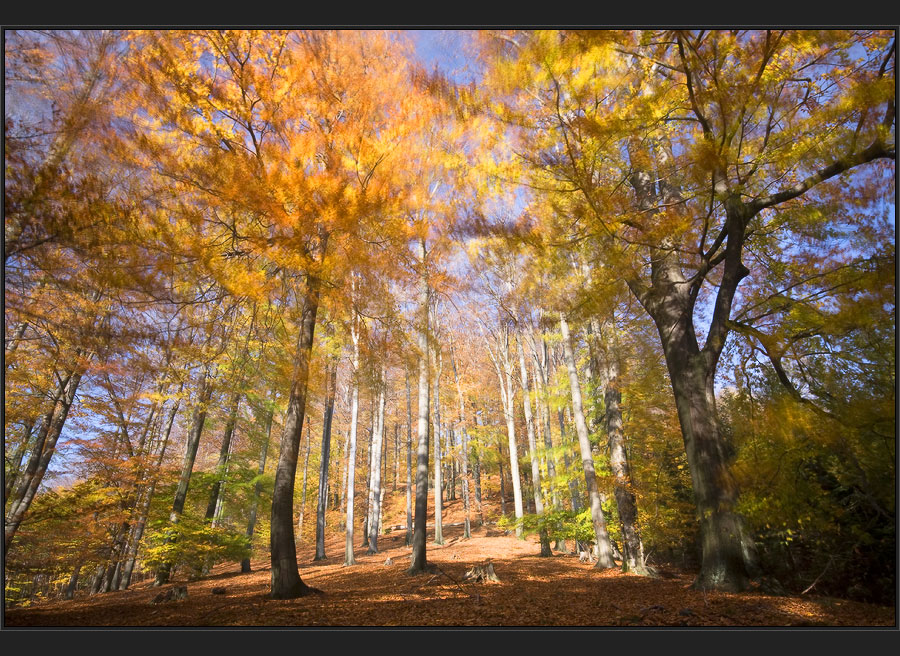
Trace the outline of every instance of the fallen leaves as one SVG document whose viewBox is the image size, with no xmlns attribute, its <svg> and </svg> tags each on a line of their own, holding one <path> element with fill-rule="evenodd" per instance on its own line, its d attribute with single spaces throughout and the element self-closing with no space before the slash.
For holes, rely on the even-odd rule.
<svg viewBox="0 0 900 656">
<path fill-rule="evenodd" d="M 557 554 L 549 558 L 538 557 L 539 545 L 533 540 L 520 540 L 483 527 L 474 530 L 471 540 L 463 540 L 460 527 L 447 527 L 443 547 L 428 543 L 427 558 L 434 571 L 410 577 L 402 566 L 384 567 L 386 557 L 400 564 L 409 552 L 402 533 L 385 535 L 378 541 L 382 548 L 378 554 L 356 556 L 357 566 L 342 566 L 343 535 L 336 535 L 325 544 L 332 558 L 314 563 L 312 546 L 299 554 L 303 581 L 325 593 L 292 600 L 269 599 L 269 571 L 265 561 L 255 561 L 253 573 L 237 573 L 238 564 L 217 565 L 210 579 L 172 583 L 188 587 L 188 597 L 176 603 L 151 605 L 151 600 L 162 591 L 145 582 L 130 590 L 65 601 L 51 601 L 5 612 L 7 626 L 683 626 L 892 626 L 895 622 L 895 608 L 817 597 L 782 597 L 754 591 L 738 594 L 691 590 L 691 574 L 677 573 L 666 579 L 643 578 L 616 570 L 597 570 L 573 556 Z M 465 573 L 489 560 L 501 581 L 488 585 L 464 580 Z M 213 593 L 227 584 L 227 598 Z"/>
</svg>

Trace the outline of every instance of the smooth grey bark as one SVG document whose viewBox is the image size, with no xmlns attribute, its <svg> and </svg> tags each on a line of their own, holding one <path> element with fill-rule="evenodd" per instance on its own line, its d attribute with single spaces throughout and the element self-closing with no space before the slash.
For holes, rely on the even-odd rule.
<svg viewBox="0 0 900 656">
<path fill-rule="evenodd" d="M 420 326 L 418 341 L 419 350 L 418 417 L 418 431 L 415 510 L 411 565 L 408 574 L 418 574 L 427 571 L 426 538 L 429 434 L 429 411 L 430 407 L 429 392 L 429 347 L 428 328 L 429 286 L 427 272 L 427 255 L 425 239 L 420 240 L 421 269 L 419 294 Z"/>
<path fill-rule="evenodd" d="M 325 549 L 325 515 L 328 498 L 327 491 L 330 461 L 332 427 L 336 392 L 338 362 L 333 360 L 330 369 L 330 374 L 327 385 L 324 414 L 320 465 L 316 522 L 316 544 L 314 560 L 321 560 L 326 558 Z"/>
<path fill-rule="evenodd" d="M 490 351 L 500 383 L 501 398 L 507 429 L 511 480 L 513 489 L 515 518 L 520 521 L 524 515 L 524 511 L 518 460 L 518 452 L 515 431 L 514 396 L 515 390 L 513 382 L 513 365 L 510 350 L 508 326 L 503 326 L 497 340 L 497 352 L 496 356 Z M 517 537 L 523 538 L 523 528 L 517 523 L 516 532 Z"/>
<path fill-rule="evenodd" d="M 504 457 L 502 451 L 502 445 L 499 441 L 497 444 L 498 452 L 498 463 L 500 483 L 500 493 L 501 515 L 506 515 L 506 498 L 505 479 L 503 467 L 503 461 Z"/>
<path fill-rule="evenodd" d="M 252 550 L 252 540 L 257 520 L 258 505 L 262 492 L 262 483 L 260 479 L 264 474 L 274 415 L 274 407 L 269 407 L 265 414 L 265 437 L 262 444 L 257 473 L 257 480 L 254 486 L 253 495 L 250 510 L 246 535 L 249 548 Z M 252 570 L 249 556 L 241 560 L 241 573 L 248 573 Z"/>
<path fill-rule="evenodd" d="M 204 369 L 201 379 L 198 403 L 194 408 L 179 480 L 170 514 L 169 521 L 171 525 L 170 533 L 165 542 L 169 545 L 176 540 L 174 533 L 174 526 L 178 523 L 184 507 L 193 467 L 206 417 L 213 388 L 208 371 Z M 158 569 L 154 585 L 159 586 L 168 582 L 173 562 L 163 562 Z"/>
<path fill-rule="evenodd" d="M 373 554 L 378 553 L 377 542 L 382 494 L 382 456 L 385 426 L 386 381 L 384 371 L 382 370 L 379 377 L 378 383 L 377 406 L 375 424 L 371 449 L 372 453 L 371 478 L 368 525 L 368 549 L 367 554 Z"/>
<path fill-rule="evenodd" d="M 407 447 L 406 506 L 406 533 L 405 546 L 411 546 L 412 542 L 412 461 L 411 455 L 412 451 L 412 436 L 411 393 L 409 375 L 408 369 L 406 372 L 407 428 Z"/>
<path fill-rule="evenodd" d="M 564 354 L 570 382 L 574 421 L 580 449 L 584 474 L 590 502 L 592 520 L 596 539 L 595 550 L 597 557 L 596 568 L 611 568 L 616 566 L 613 556 L 594 468 L 589 435 L 584 417 L 580 385 L 569 328 L 564 315 L 560 314 L 560 323 L 563 339 Z"/>
<path fill-rule="evenodd" d="M 357 445 L 357 435 L 359 400 L 359 366 L 360 360 L 359 337 L 359 317 L 355 312 L 351 326 L 352 358 L 351 385 L 351 415 L 350 419 L 347 488 L 346 497 L 345 552 L 345 559 L 344 564 L 348 566 L 356 564 L 354 556 L 353 533 L 355 472 Z M 351 282 L 355 292 L 355 276 Z"/>
<path fill-rule="evenodd" d="M 299 574 L 294 534 L 293 503 L 295 479 L 301 434 L 305 412 L 310 359 L 314 340 L 315 321 L 319 303 L 320 279 L 308 273 L 301 305 L 301 318 L 292 379 L 274 484 L 271 523 L 271 596 L 276 599 L 287 599 L 299 597 L 317 591 L 305 584 Z"/>
</svg>

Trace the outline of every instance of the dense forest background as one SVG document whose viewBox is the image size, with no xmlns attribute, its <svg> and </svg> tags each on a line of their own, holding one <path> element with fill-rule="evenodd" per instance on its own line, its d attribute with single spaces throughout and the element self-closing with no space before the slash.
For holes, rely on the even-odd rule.
<svg viewBox="0 0 900 656">
<path fill-rule="evenodd" d="M 412 548 L 410 572 L 428 571 L 426 536 L 441 544 L 443 503 L 463 501 L 464 536 L 485 523 L 538 540 L 541 555 L 571 551 L 602 567 L 654 578 L 665 565 L 692 571 L 697 589 L 817 593 L 893 605 L 896 590 L 895 33 L 887 30 L 723 30 L 473 31 L 444 35 L 445 59 L 427 56 L 424 37 L 403 32 L 206 30 L 118 31 L 6 30 L 5 43 L 4 429 L 5 597 L 7 606 L 126 589 L 135 581 L 202 577 L 219 563 L 271 559 L 271 595 L 287 599 L 311 592 L 298 573 L 297 545 L 315 544 L 315 559 L 325 558 L 325 536 L 345 535 L 344 563 L 398 529 Z M 393 528 L 382 521 L 386 507 L 399 508 L 406 524 Z"/>
</svg>

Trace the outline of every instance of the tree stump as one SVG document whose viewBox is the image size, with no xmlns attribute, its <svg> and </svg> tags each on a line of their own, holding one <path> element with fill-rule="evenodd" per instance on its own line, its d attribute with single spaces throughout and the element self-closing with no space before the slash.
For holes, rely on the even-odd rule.
<svg viewBox="0 0 900 656">
<path fill-rule="evenodd" d="M 187 598 L 188 594 L 186 586 L 175 586 L 165 591 L 160 593 L 153 599 L 151 603 L 156 604 L 173 601 L 176 601 Z"/>
<path fill-rule="evenodd" d="M 501 582 L 494 570 L 491 562 L 486 562 L 476 566 L 466 572 L 462 579 L 475 582 Z"/>
</svg>

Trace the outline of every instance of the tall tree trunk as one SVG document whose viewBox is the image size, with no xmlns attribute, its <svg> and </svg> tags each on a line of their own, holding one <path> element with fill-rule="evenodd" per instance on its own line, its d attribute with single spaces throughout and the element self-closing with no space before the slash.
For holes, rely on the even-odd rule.
<svg viewBox="0 0 900 656">
<path fill-rule="evenodd" d="M 326 558 L 324 542 L 325 538 L 325 515 L 328 498 L 327 489 L 329 475 L 331 440 L 337 379 L 337 371 L 338 365 L 337 361 L 333 361 L 330 368 L 330 376 L 326 393 L 325 407 L 323 425 L 322 441 L 316 524 L 316 550 L 314 560 L 321 560 Z"/>
<path fill-rule="evenodd" d="M 225 474 L 233 436 L 241 397 L 241 393 L 237 392 L 232 396 L 229 413 L 223 437 L 216 469 L 216 479 L 212 488 L 205 516 L 206 521 L 216 524 L 216 512 L 219 505 L 225 481 Z"/>
<path fill-rule="evenodd" d="M 392 488 L 392 492 L 396 492 L 399 480 L 400 462 L 400 446 L 399 423 L 395 423 L 394 440 L 393 478 Z"/>
<path fill-rule="evenodd" d="M 563 463 L 568 482 L 571 511 L 578 512 L 581 506 L 579 499 L 579 495 L 577 483 L 572 474 L 572 464 L 569 458 L 569 442 L 566 438 L 564 413 L 561 407 L 557 411 L 557 417 L 560 430 L 560 441 L 563 448 Z"/>
<path fill-rule="evenodd" d="M 368 459 L 367 464 L 365 505 L 362 531 L 363 535 L 363 541 L 361 546 L 368 548 L 369 542 L 369 522 L 371 505 L 372 481 L 372 474 L 373 452 L 372 447 L 375 435 L 375 421 L 376 423 L 375 410 L 376 402 L 373 394 L 371 406 L 371 425 L 369 429 Z"/>
<path fill-rule="evenodd" d="M 29 419 L 23 422 L 23 433 L 21 441 L 11 459 L 6 474 L 4 484 L 4 493 L 3 500 L 5 505 L 7 502 L 20 474 L 23 459 L 29 448 L 32 434 L 35 424 L 34 419 Z"/>
<path fill-rule="evenodd" d="M 202 375 L 198 402 L 194 409 L 179 481 L 176 491 L 169 520 L 170 524 L 168 536 L 164 542 L 171 544 L 176 540 L 175 533 L 175 528 L 184 509 L 185 502 L 193 467 L 208 409 L 208 405 L 213 391 L 213 386 L 209 378 L 209 371 L 204 371 Z M 168 583 L 173 563 L 166 561 L 158 568 L 154 585 L 159 586 Z"/>
<path fill-rule="evenodd" d="M 252 540 L 257 520 L 258 503 L 262 492 L 262 483 L 260 479 L 264 474 L 274 414 L 274 407 L 269 407 L 266 412 L 265 417 L 265 437 L 262 445 L 257 473 L 257 480 L 254 489 L 250 510 L 246 535 L 249 548 L 252 554 Z M 241 573 L 250 573 L 251 567 L 250 557 L 248 556 L 241 561 Z"/>
<path fill-rule="evenodd" d="M 435 345 L 436 359 L 438 364 L 434 380 L 434 438 L 434 491 L 435 517 L 435 536 L 434 543 L 440 545 L 444 544 L 442 532 L 442 503 L 443 499 L 442 478 L 442 461 L 440 438 L 441 427 L 440 420 L 440 379 L 442 368 L 442 360 L 440 349 Z"/>
<path fill-rule="evenodd" d="M 596 541 L 595 545 L 597 558 L 596 568 L 611 568 L 616 566 L 602 508 L 602 504 L 594 468 L 589 436 L 584 417 L 581 394 L 571 337 L 565 317 L 561 313 L 560 320 L 565 358 L 570 381 L 574 421 L 579 442 L 586 485 L 588 491 Z"/>
<path fill-rule="evenodd" d="M 346 531 L 346 497 L 348 474 L 349 439 L 344 439 L 343 444 L 342 465 L 341 484 L 340 497 L 339 514 L 340 518 L 339 523 L 339 531 Z"/>
<path fill-rule="evenodd" d="M 504 377 L 501 375 L 501 394 L 506 422 L 509 448 L 510 472 L 513 490 L 515 515 L 517 520 L 516 535 L 522 540 L 523 532 L 520 521 L 524 515 L 523 499 L 518 459 L 518 450 L 515 431 L 514 395 L 515 391 L 513 380 L 513 364 L 510 349 L 508 329 L 504 329 L 499 348 L 499 355 L 505 377 L 505 389 L 504 385 Z"/>
<path fill-rule="evenodd" d="M 629 288 L 655 322 L 661 341 L 672 386 L 692 480 L 702 547 L 701 571 L 694 583 L 694 588 L 741 591 L 749 587 L 750 575 L 756 571 L 755 548 L 745 531 L 742 518 L 737 511 L 738 489 L 730 467 L 730 459 L 717 424 L 714 381 L 718 360 L 726 340 L 732 303 L 739 283 L 750 272 L 741 260 L 747 224 L 762 208 L 796 197 L 796 193 L 776 194 L 768 204 L 744 203 L 737 192 L 728 190 L 723 170 L 713 170 L 713 181 L 718 194 L 722 196 L 726 219 L 721 235 L 726 237 L 721 274 L 705 346 L 700 350 L 694 324 L 694 306 L 705 276 L 697 277 L 696 282 L 685 280 L 672 239 L 663 239 L 658 247 L 651 249 L 651 288 L 636 279 L 627 280 Z M 681 200 L 681 194 L 670 175 L 659 176 L 636 165 L 629 179 L 642 211 L 655 214 L 660 202 L 666 204 Z M 670 145 L 664 142 L 655 154 L 661 169 L 671 169 Z M 829 177 L 845 170 L 832 165 Z M 633 155 L 636 162 L 646 159 L 645 154 Z M 657 176 L 659 180 L 658 188 L 653 181 Z"/>
<path fill-rule="evenodd" d="M 307 416 L 306 420 L 307 434 L 306 449 L 305 447 L 301 498 L 301 506 L 298 519 L 297 542 L 303 542 L 303 528 L 305 516 L 305 511 L 308 489 L 308 471 L 309 459 L 311 451 L 311 431 L 309 417 Z"/>
<path fill-rule="evenodd" d="M 704 364 L 702 355 L 689 356 L 669 339 L 668 344 L 664 343 L 675 400 L 691 473 L 695 501 L 699 515 L 702 550 L 701 571 L 694 585 L 700 589 L 715 589 L 740 592 L 749 586 L 748 562 L 752 563 L 754 559 L 748 537 L 744 533 L 742 518 L 736 512 L 738 491 L 716 422 L 714 372 Z"/>
<path fill-rule="evenodd" d="M 468 481 L 468 438 L 466 428 L 464 408 L 464 399 L 462 391 L 460 377 L 456 366 L 454 348 L 452 337 L 452 331 L 450 331 L 450 347 L 451 365 L 457 390 L 459 417 L 459 423 L 461 435 L 461 450 L 460 454 L 462 473 L 462 490 L 464 510 L 464 538 L 471 539 L 470 520 L 470 505 Z"/>
<path fill-rule="evenodd" d="M 422 270 L 420 280 L 419 301 L 420 313 L 419 352 L 418 419 L 418 436 L 414 527 L 411 564 L 408 573 L 413 574 L 421 573 L 427 570 L 426 548 L 427 494 L 429 435 L 429 353 L 428 324 L 429 290 L 426 261 L 427 254 L 425 239 L 420 240 Z"/>
<path fill-rule="evenodd" d="M 405 546 L 412 546 L 412 474 L 412 464 L 411 455 L 412 451 L 411 426 L 412 419 L 411 414 L 411 393 L 408 368 L 406 372 L 407 428 L 407 465 L 406 488 L 406 535 Z"/>
<path fill-rule="evenodd" d="M 6 516 L 4 535 L 4 552 L 9 553 L 10 544 L 42 481 L 51 460 L 82 377 L 84 371 L 76 371 L 69 374 L 65 379 L 60 381 L 53 405 L 45 417 L 25 470 L 13 492 L 12 501 Z"/>
<path fill-rule="evenodd" d="M 180 398 L 176 398 L 175 402 L 170 410 L 162 440 L 150 483 L 144 491 L 137 519 L 130 542 L 122 573 L 119 589 L 124 590 L 129 587 L 133 570 L 145 528 L 161 466 L 165 455 L 175 417 L 180 405 Z M 183 381 L 179 389 L 179 395 L 183 387 Z"/>
<path fill-rule="evenodd" d="M 500 485 L 500 495 L 501 515 L 506 515 L 506 495 L 505 480 L 503 466 L 503 461 L 504 457 L 502 451 L 502 444 L 498 442 L 497 444 L 498 450 L 498 462 Z"/>
<path fill-rule="evenodd" d="M 475 497 L 479 519 L 479 526 L 484 526 L 484 518 L 482 498 L 481 469 L 480 454 L 479 450 L 480 446 L 477 441 L 473 450 L 474 459 L 473 470 L 475 493 Z M 479 414 L 475 414 L 475 422 L 478 427 L 483 425 Z"/>
<path fill-rule="evenodd" d="M 73 571 L 63 593 L 63 598 L 67 600 L 73 599 L 77 586 L 82 565 L 80 562 Z"/>
<path fill-rule="evenodd" d="M 621 524 L 623 548 L 623 570 L 642 575 L 650 575 L 644 564 L 643 549 L 638 524 L 638 515 L 626 453 L 621 407 L 621 393 L 619 387 L 619 367 L 614 353 L 607 361 L 607 385 L 605 393 L 606 420 L 610 454 L 610 464 L 615 481 L 614 492 Z"/>
<path fill-rule="evenodd" d="M 383 369 L 378 380 L 377 410 L 372 445 L 372 462 L 368 527 L 369 535 L 369 544 L 367 554 L 373 554 L 378 553 L 377 542 L 382 493 L 381 487 L 382 483 L 382 461 L 383 441 L 385 429 L 386 380 Z"/>
<path fill-rule="evenodd" d="M 357 433 L 359 402 L 359 366 L 360 362 L 359 335 L 359 316 L 354 314 L 351 330 L 351 338 L 353 350 L 351 380 L 351 416 L 350 420 L 347 487 L 346 497 L 345 560 L 344 564 L 348 566 L 356 564 L 354 556 L 353 534 L 355 471 L 357 444 Z M 355 289 L 355 277 L 351 283 Z"/>
<path fill-rule="evenodd" d="M 533 362 L 536 374 L 536 380 L 538 403 L 542 411 L 544 445 L 547 455 L 546 460 L 547 472 L 550 485 L 553 507 L 558 511 L 561 507 L 561 502 L 556 480 L 556 459 L 553 452 L 548 386 L 548 376 L 549 356 L 546 341 L 541 338 L 540 354 L 536 342 L 533 338 L 529 340 L 532 348 Z"/>
<path fill-rule="evenodd" d="M 526 421 L 527 434 L 531 464 L 532 486 L 535 510 L 535 514 L 540 515 L 545 514 L 540 481 L 540 467 L 537 452 L 534 422 L 531 409 L 530 391 L 525 356 L 525 344 L 519 338 L 518 347 L 521 383 L 523 392 L 523 408 Z M 546 557 L 552 556 L 547 530 L 543 528 L 539 531 L 541 550 L 540 555 Z"/>
<path fill-rule="evenodd" d="M 301 433 L 305 411 L 310 359 L 314 340 L 315 321 L 318 308 L 320 280 L 308 273 L 301 311 L 301 319 L 289 400 L 286 412 L 273 493 L 271 528 L 271 594 L 274 599 L 288 599 L 302 596 L 315 591 L 302 581 L 298 570 L 293 518 L 294 485 Z"/>
</svg>

